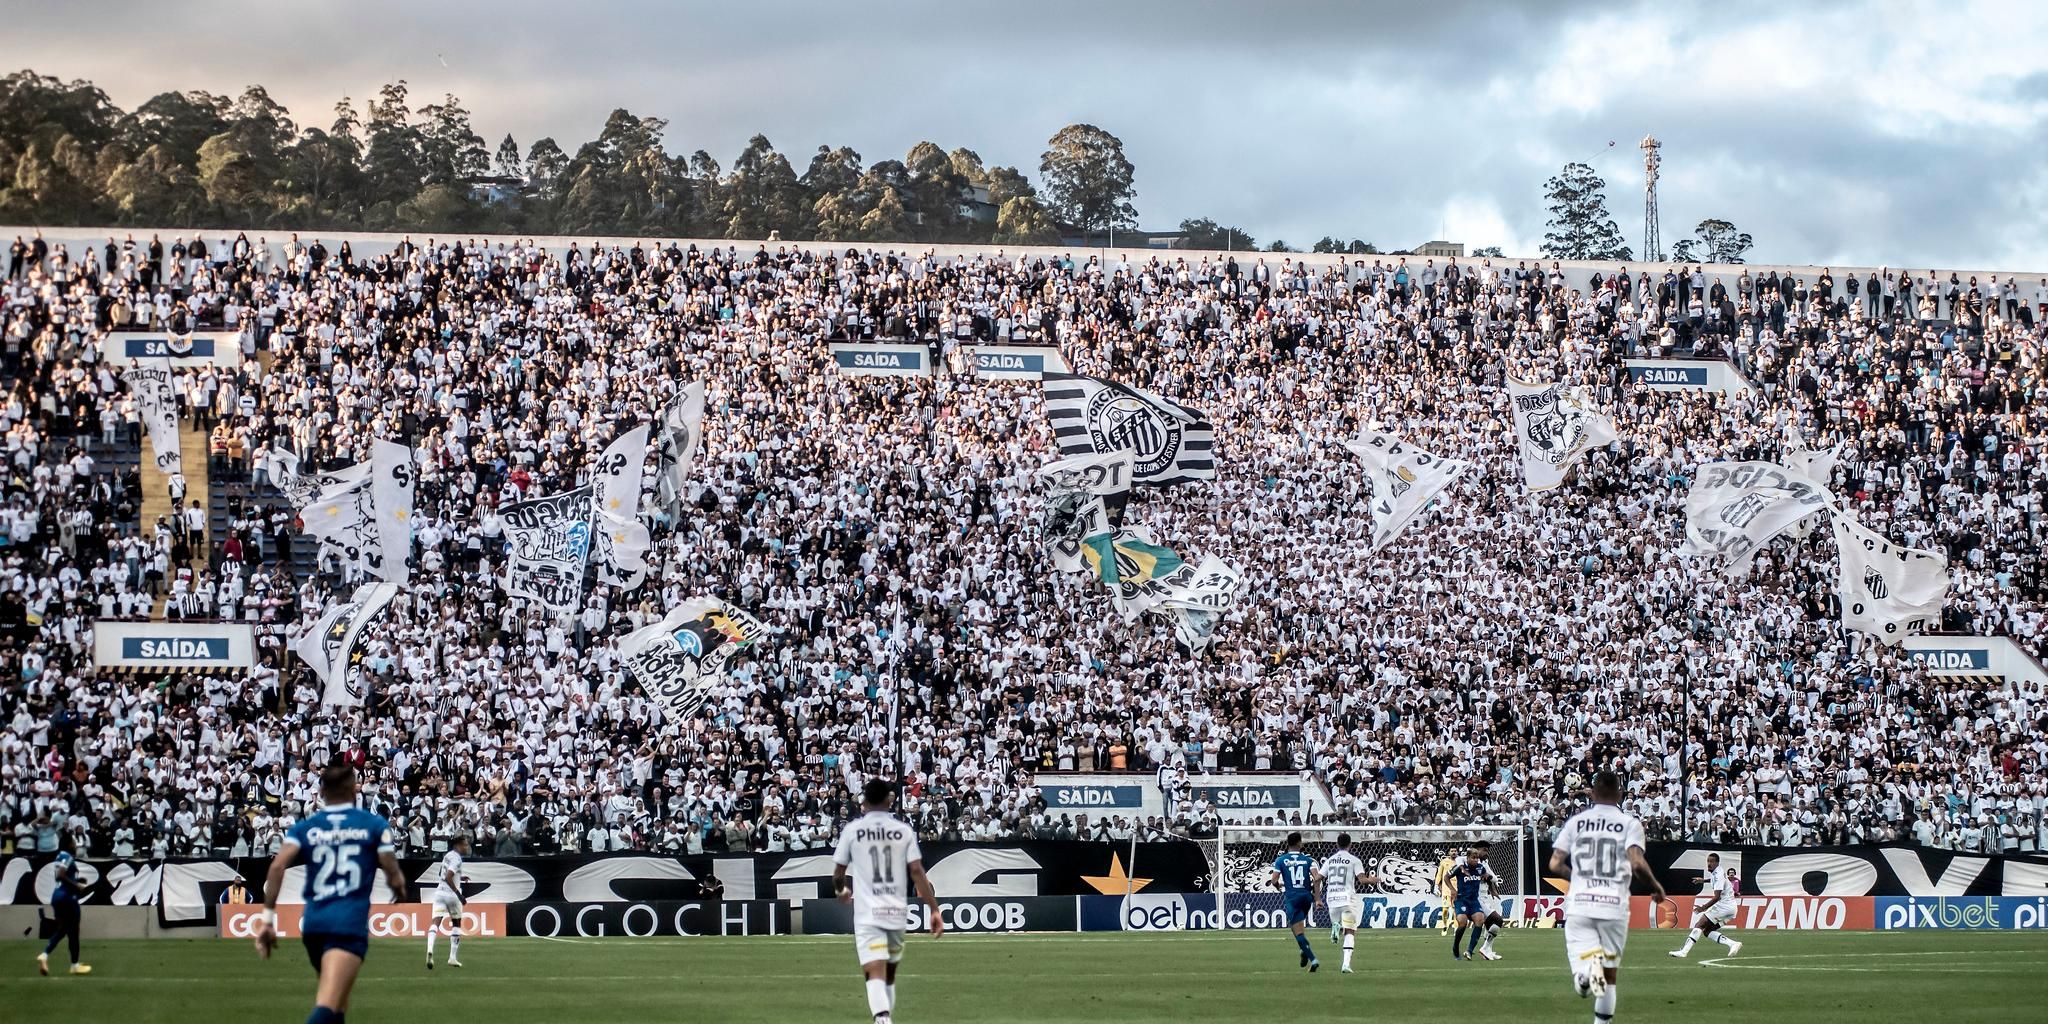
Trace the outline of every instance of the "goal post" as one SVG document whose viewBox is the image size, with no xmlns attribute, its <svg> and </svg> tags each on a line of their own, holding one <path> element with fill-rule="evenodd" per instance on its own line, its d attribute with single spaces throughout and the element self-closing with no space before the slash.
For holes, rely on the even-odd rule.
<svg viewBox="0 0 2048 1024">
<path fill-rule="evenodd" d="M 1409 826 L 1327 825 L 1310 827 L 1224 825 L 1209 846 L 1214 890 L 1224 902 L 1254 911 L 1280 911 L 1283 897 L 1272 879 L 1272 866 L 1292 832 L 1303 836 L 1303 850 L 1319 863 L 1336 851 L 1339 834 L 1349 834 L 1352 852 L 1370 872 L 1381 877 L 1378 885 L 1361 886 L 1362 928 L 1438 927 L 1444 918 L 1443 900 L 1435 880 L 1441 862 L 1483 842 L 1489 846 L 1489 861 L 1499 878 L 1502 916 L 1511 924 L 1525 924 L 1540 886 L 1533 827 L 1520 824 L 1478 824 L 1470 825 Z M 1311 916 L 1312 926 L 1330 927 L 1327 908 L 1318 908 Z"/>
</svg>

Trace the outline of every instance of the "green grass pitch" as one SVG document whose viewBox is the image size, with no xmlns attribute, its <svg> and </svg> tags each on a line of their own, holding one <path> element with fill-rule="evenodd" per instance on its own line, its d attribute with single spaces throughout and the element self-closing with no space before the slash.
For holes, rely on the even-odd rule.
<svg viewBox="0 0 2048 1024">
<path fill-rule="evenodd" d="M 1297 949 L 1284 932 L 912 937 L 900 978 L 897 1020 L 903 1024 L 979 1022 L 1230 1022 L 1589 1021 L 1592 1008 L 1569 990 L 1559 930 L 1511 931 L 1499 940 L 1500 962 L 1455 963 L 1435 931 L 1361 934 L 1353 975 L 1341 975 L 1327 932 L 1311 933 L 1324 968 L 1312 976 L 1296 968 Z M 474 939 L 464 943 L 465 968 L 425 970 L 423 940 L 375 941 L 348 1012 L 352 1024 L 707 1021 L 725 1024 L 869 1021 L 850 935 L 766 938 Z M 1714 960 L 1722 947 L 1705 943 L 1683 962 L 1665 956 L 1682 938 L 1672 931 L 1635 931 L 1619 988 L 1618 1021 L 1800 1024 L 2048 1020 L 2048 932 L 1742 933 L 1747 946 L 1735 960 Z M 259 961 L 246 941 L 212 940 L 89 942 L 90 977 L 36 976 L 30 942 L 0 942 L 0 1021 L 198 1024 L 302 1021 L 310 1006 L 314 977 L 296 940 L 287 940 L 270 962 Z"/>
</svg>

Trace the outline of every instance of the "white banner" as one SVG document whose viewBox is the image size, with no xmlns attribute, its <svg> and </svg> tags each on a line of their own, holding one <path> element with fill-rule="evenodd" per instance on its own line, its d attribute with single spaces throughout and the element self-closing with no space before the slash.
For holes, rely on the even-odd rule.
<svg viewBox="0 0 2048 1024">
<path fill-rule="evenodd" d="M 1841 551 L 1838 584 L 1843 626 L 1870 634 L 1884 644 L 1897 646 L 1908 634 L 1938 627 L 1949 584 L 1946 557 L 1938 552 L 1900 547 L 1864 527 L 1845 511 L 1834 517 L 1834 530 Z"/>
<path fill-rule="evenodd" d="M 595 521 L 597 529 L 593 539 L 595 546 L 593 558 L 601 583 L 627 590 L 635 589 L 644 582 L 649 568 L 644 557 L 651 547 L 651 536 L 646 526 L 638 519 L 624 520 L 600 510 Z"/>
<path fill-rule="evenodd" d="M 1344 447 L 1364 462 L 1374 490 L 1371 510 L 1375 523 L 1371 549 L 1376 553 L 1399 536 L 1419 516 L 1431 507 L 1432 500 L 1471 467 L 1466 461 L 1438 457 L 1382 432 L 1366 431 L 1359 440 L 1344 442 Z"/>
<path fill-rule="evenodd" d="M 1161 605 L 1177 588 L 1188 583 L 1194 571 L 1177 554 L 1158 544 L 1144 528 L 1135 526 L 1117 530 L 1114 534 L 1098 533 L 1085 538 L 1082 544 L 1082 554 L 1091 573 L 1110 588 L 1113 606 L 1125 621 L 1133 621 L 1145 612 Z"/>
<path fill-rule="evenodd" d="M 1771 462 L 1715 462 L 1701 466 L 1687 496 L 1686 538 L 1680 556 L 1721 558 L 1723 571 L 1731 575 L 1746 571 L 1758 549 L 1808 515 L 1835 507 L 1833 496 L 1818 482 L 1798 472 Z"/>
<path fill-rule="evenodd" d="M 258 465 L 267 472 L 272 483 L 295 509 L 302 508 L 316 500 L 322 493 L 367 479 L 370 470 L 370 463 L 360 463 L 332 472 L 300 472 L 300 458 L 296 454 L 282 448 L 272 448 L 258 457 Z"/>
<path fill-rule="evenodd" d="M 618 437 L 602 454 L 593 469 L 598 530 L 593 554 L 599 580 L 608 585 L 632 588 L 644 579 L 646 569 L 643 556 L 651 544 L 648 532 L 638 519 L 650 428 L 644 424 Z"/>
<path fill-rule="evenodd" d="M 1176 640 L 1196 655 L 1204 653 L 1211 643 L 1222 616 L 1232 608 L 1243 583 L 1242 573 L 1215 556 L 1205 556 L 1185 583 L 1173 586 L 1162 608 L 1175 622 Z"/>
<path fill-rule="evenodd" d="M 1133 451 L 1127 449 L 1100 454 L 1089 454 L 1059 459 L 1047 463 L 1039 469 L 1038 476 L 1054 491 L 1082 491 L 1099 497 L 1110 497 L 1127 493 L 1131 487 L 1136 456 Z"/>
<path fill-rule="evenodd" d="M 152 365 L 137 365 L 124 372 L 123 379 L 136 397 L 140 414 L 148 435 L 158 471 L 167 477 L 182 473 L 182 456 L 175 379 L 168 360 L 161 360 Z"/>
<path fill-rule="evenodd" d="M 322 705 L 359 706 L 365 701 L 367 687 L 356 668 L 355 650 L 362 630 L 379 615 L 398 594 L 399 588 L 394 583 L 380 582 L 358 587 L 350 599 L 330 606 L 315 620 L 302 620 L 288 635 L 288 646 L 312 669 L 323 685 Z"/>
<path fill-rule="evenodd" d="M 721 678 L 729 660 L 768 634 L 766 625 L 751 615 L 713 598 L 698 598 L 684 602 L 661 620 L 628 634 L 618 642 L 620 659 L 651 697 L 662 705 L 666 719 L 675 723 L 694 713 L 706 701 L 706 689 Z"/>
<path fill-rule="evenodd" d="M 1832 487 L 1832 475 L 1839 461 L 1840 444 L 1826 451 L 1815 451 L 1807 449 L 1795 426 L 1787 423 L 1787 448 L 1784 461 L 1785 466 L 1806 476 L 1825 487 Z M 1802 540 L 1809 536 L 1817 524 L 1818 513 L 1801 518 L 1792 531 L 1795 538 Z"/>
<path fill-rule="evenodd" d="M 1614 442 L 1618 436 L 1611 418 L 1596 411 L 1582 389 L 1568 388 L 1561 383 L 1535 384 L 1509 378 L 1508 391 L 1518 446 L 1526 484 L 1531 493 L 1552 490 L 1563 483 L 1575 463 L 1590 449 Z"/>
<path fill-rule="evenodd" d="M 412 532 L 411 520 L 416 477 L 413 449 L 383 439 L 373 443 L 372 464 L 373 474 L 372 509 L 377 525 L 377 541 L 381 555 L 380 564 L 374 571 L 381 579 L 402 584 L 409 581 Z"/>
<path fill-rule="evenodd" d="M 1112 529 L 1103 499 L 1079 490 L 1068 490 L 1048 494 L 1042 510 L 1040 527 L 1051 560 L 1059 571 L 1073 573 L 1086 571 L 1089 567 L 1083 555 L 1083 541 L 1088 537 L 1108 534 Z"/>
<path fill-rule="evenodd" d="M 508 504 L 501 509 L 509 547 L 505 584 L 508 594 L 529 598 L 552 610 L 562 613 L 578 609 L 582 602 L 583 576 L 592 548 L 593 487 L 587 485 L 570 492 Z"/>
</svg>

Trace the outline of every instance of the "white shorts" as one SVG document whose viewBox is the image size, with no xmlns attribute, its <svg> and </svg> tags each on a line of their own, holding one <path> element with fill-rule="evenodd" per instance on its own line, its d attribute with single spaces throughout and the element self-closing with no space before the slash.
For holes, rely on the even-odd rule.
<svg viewBox="0 0 2048 1024">
<path fill-rule="evenodd" d="M 1629 924 L 1624 920 L 1592 919 L 1570 917 L 1565 921 L 1564 930 L 1568 964 L 1575 975 L 1580 972 L 1582 964 L 1591 961 L 1608 968 L 1618 968 L 1627 942 Z"/>
<path fill-rule="evenodd" d="M 1717 927 L 1725 926 L 1733 919 L 1737 912 L 1738 904 L 1728 903 L 1713 908 L 1697 916 L 1704 916 Z"/>
<path fill-rule="evenodd" d="M 459 893 L 444 888 L 436 891 L 432 901 L 433 915 L 437 918 L 445 916 L 459 922 L 462 914 L 462 903 Z"/>
<path fill-rule="evenodd" d="M 904 931 L 879 929 L 863 926 L 856 926 L 855 937 L 859 961 L 862 965 L 882 961 L 892 964 L 900 963 L 904 942 Z"/>
<path fill-rule="evenodd" d="M 1354 895 L 1350 899 L 1331 902 L 1329 907 L 1333 926 L 1345 929 L 1355 930 L 1360 927 L 1362 899 Z"/>
</svg>

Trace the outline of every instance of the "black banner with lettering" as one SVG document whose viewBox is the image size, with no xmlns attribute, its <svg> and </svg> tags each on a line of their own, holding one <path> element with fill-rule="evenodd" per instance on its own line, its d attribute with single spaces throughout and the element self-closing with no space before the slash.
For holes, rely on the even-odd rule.
<svg viewBox="0 0 2048 1024">
<path fill-rule="evenodd" d="M 1669 893 L 1685 895 L 1698 893 L 1709 853 L 1717 854 L 1719 870 L 1735 869 L 1745 895 L 1908 896 L 2048 896 L 2048 858 L 2034 853 L 2008 856 L 1967 853 L 1902 844 L 1822 847 L 1790 847 L 1650 842 L 1645 854 Z M 1538 851 L 1547 894 L 1560 891 L 1548 864 L 1552 845 L 1543 842 Z"/>
</svg>

